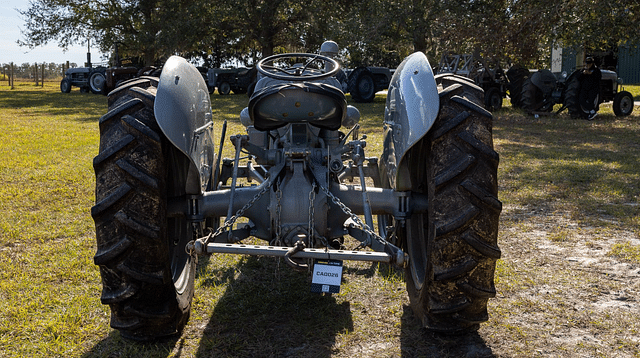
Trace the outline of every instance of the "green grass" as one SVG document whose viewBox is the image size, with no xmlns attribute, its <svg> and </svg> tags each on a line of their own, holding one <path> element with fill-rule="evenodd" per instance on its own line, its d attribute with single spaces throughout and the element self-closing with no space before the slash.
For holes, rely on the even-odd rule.
<svg viewBox="0 0 640 358">
<path fill-rule="evenodd" d="M 94 226 L 88 211 L 93 202 L 94 181 L 91 160 L 97 153 L 97 120 L 106 105 L 106 97 L 81 94 L 77 91 L 67 94 L 56 92 L 57 85 L 49 84 L 43 89 L 27 83 L 17 83 L 13 91 L 0 87 L 0 188 L 0 326 L 0 349 L 6 356 L 45 356 L 80 355 L 85 337 L 108 330 L 97 317 L 106 317 L 107 311 L 97 304 L 100 291 L 98 274 L 92 267 L 91 252 L 94 246 Z"/>
<path fill-rule="evenodd" d="M 636 264 L 640 264 L 640 245 L 632 245 L 629 241 L 624 243 L 619 243 L 614 245 L 609 253 L 609 255 L 621 258 L 622 259 Z"/>
<path fill-rule="evenodd" d="M 496 139 L 495 143 L 499 153 L 509 158 L 501 163 L 499 176 L 502 180 L 500 195 L 503 201 L 522 207 L 533 205 L 553 205 L 555 210 L 570 212 L 578 221 L 595 222 L 606 226 L 612 216 L 618 220 L 615 224 L 638 228 L 638 208 L 635 204 L 638 199 L 638 184 L 640 180 L 638 145 L 640 130 L 635 116 L 619 119 L 609 113 L 610 108 L 604 105 L 599 120 L 592 122 L 570 120 L 565 116 L 523 120 L 516 112 L 509 114 L 509 110 L 505 110 L 505 120 L 499 122 L 494 133 Z"/>
<path fill-rule="evenodd" d="M 623 85 L 624 90 L 625 90 L 629 92 L 633 95 L 635 101 L 640 101 L 640 85 L 638 84 L 634 84 L 636 85 Z"/>
<path fill-rule="evenodd" d="M 97 134 L 96 121 L 106 103 L 106 99 L 100 96 L 88 97 L 78 92 L 68 94 L 45 92 L 34 87 L 22 85 L 12 92 L 3 91 L 0 100 L 0 106 L 3 110 L 0 137 L 0 174 L 3 184 L 0 188 L 0 209 L 3 214 L 0 218 L 0 244 L 4 246 L 25 240 L 32 242 L 89 234 L 92 229 L 92 223 L 87 217 L 86 209 L 92 202 L 93 173 L 89 164 L 97 152 Z"/>
<path fill-rule="evenodd" d="M 508 107 L 494 114 L 494 143 L 501 156 L 499 172 L 500 198 L 504 203 L 500 239 L 504 254 L 496 269 L 497 300 L 490 300 L 490 319 L 476 335 L 448 337 L 422 332 L 409 309 L 401 271 L 366 263 L 345 263 L 345 281 L 340 294 L 326 297 L 309 293 L 309 275 L 295 273 L 275 259 L 221 255 L 200 259 L 191 319 L 182 337 L 145 346 L 124 340 L 109 325 L 109 308 L 100 303 L 101 284 L 98 269 L 92 262 L 95 249 L 94 225 L 89 213 L 94 199 L 94 175 L 91 161 L 98 151 L 98 119 L 106 110 L 106 97 L 73 91 L 69 94 L 60 93 L 57 83 L 46 83 L 44 89 L 19 82 L 13 91 L 0 83 L 0 302 L 0 357 L 202 357 L 307 356 L 311 357 L 392 356 L 452 356 L 468 345 L 474 354 L 494 353 L 500 356 L 527 357 L 549 349 L 549 333 L 529 327 L 535 322 L 548 322 L 547 330 L 564 325 L 599 332 L 604 343 L 594 348 L 590 343 L 568 347 L 559 343 L 550 356 L 568 355 L 640 356 L 637 341 L 628 337 L 639 334 L 639 319 L 634 314 L 610 323 L 602 312 L 588 317 L 568 304 L 562 289 L 581 283 L 570 269 L 551 277 L 538 275 L 548 257 L 528 261 L 536 251 L 524 238 L 538 226 L 548 227 L 548 245 L 570 245 L 589 234 L 588 247 L 596 247 L 623 231 L 626 239 L 611 246 L 608 257 L 638 263 L 640 230 L 640 109 L 626 119 L 613 117 L 610 105 L 604 105 L 596 121 L 573 121 L 564 115 L 534 119 Z M 381 151 L 382 124 L 385 96 L 378 95 L 373 104 L 356 104 L 362 115 L 360 133 L 368 135 L 367 156 L 377 156 Z M 229 121 L 228 135 L 242 132 L 238 114 L 247 103 L 247 96 L 211 96 L 217 137 L 224 118 Z M 544 304 L 517 294 L 543 287 L 554 287 Z M 227 140 L 224 153 L 230 158 L 232 150 Z M 627 86 L 637 97 L 640 86 Z M 559 215 L 571 222 L 556 221 Z"/>
</svg>

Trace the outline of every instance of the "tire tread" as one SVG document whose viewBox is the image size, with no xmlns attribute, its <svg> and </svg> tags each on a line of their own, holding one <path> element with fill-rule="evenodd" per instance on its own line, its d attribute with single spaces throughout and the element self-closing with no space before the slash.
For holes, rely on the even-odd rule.
<svg viewBox="0 0 640 358">
<path fill-rule="evenodd" d="M 127 81 L 109 94 L 109 110 L 100 120 L 100 150 L 93 162 L 96 175 L 96 204 L 90 209 L 96 225 L 97 248 L 93 262 L 99 266 L 103 285 L 101 301 L 111 307 L 111 327 L 119 330 L 123 337 L 138 340 L 154 340 L 179 333 L 187 322 L 193 294 L 193 280 L 196 261 L 186 259 L 185 265 L 191 265 L 185 291 L 178 292 L 173 282 L 172 273 L 173 248 L 170 242 L 168 227 L 172 225 L 166 216 L 168 165 L 166 161 L 168 141 L 164 138 L 155 120 L 153 105 L 158 81 L 154 78 L 146 77 Z"/>
<path fill-rule="evenodd" d="M 421 287 L 414 283 L 411 271 L 406 271 L 407 287 L 412 308 L 427 329 L 432 331 L 455 334 L 477 329 L 479 323 L 488 320 L 487 308 L 488 298 L 496 296 L 493 280 L 496 262 L 501 253 L 497 245 L 498 220 L 502 205 L 497 196 L 497 173 L 500 155 L 493 149 L 492 136 L 492 114 L 482 107 L 484 96 L 475 96 L 476 88 L 465 81 L 451 76 L 441 76 L 438 80 L 440 99 L 440 111 L 431 131 L 423 139 L 427 142 L 418 148 L 426 147 L 426 178 L 432 178 L 433 195 L 428 204 L 434 213 L 428 215 L 433 219 L 425 224 L 434 228 L 410 229 L 414 233 L 433 233 L 426 245 L 413 247 L 425 247 L 427 251 L 425 282 Z M 406 225 L 415 225 L 413 220 Z M 418 239 L 409 237 L 408 241 Z"/>
</svg>

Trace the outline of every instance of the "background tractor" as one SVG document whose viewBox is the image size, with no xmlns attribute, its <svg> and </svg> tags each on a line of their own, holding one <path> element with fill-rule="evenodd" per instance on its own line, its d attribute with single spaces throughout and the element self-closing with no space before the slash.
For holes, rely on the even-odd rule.
<svg viewBox="0 0 640 358">
<path fill-rule="evenodd" d="M 342 88 L 345 93 L 350 93 L 352 98 L 355 102 L 364 103 L 372 102 L 377 92 L 388 88 L 393 74 L 393 70 L 383 67 L 360 66 L 354 69 L 345 70 L 344 76 L 337 76 L 342 83 Z"/>
<path fill-rule="evenodd" d="M 74 68 L 70 68 L 66 70 L 60 85 L 61 92 L 65 93 L 69 93 L 73 86 L 79 87 L 81 92 L 85 93 L 90 92 L 95 94 L 102 93 L 102 90 L 105 83 L 105 79 L 106 67 L 100 65 L 94 67 L 91 61 L 91 54 L 89 51 L 89 45 L 88 43 L 87 61 L 84 67 Z"/>
<path fill-rule="evenodd" d="M 65 71 L 65 75 L 60 84 L 61 93 L 69 93 L 73 86 L 79 87 L 81 92 L 85 93 L 90 92 L 96 94 L 101 93 L 105 82 L 106 67 L 101 66 L 97 67 L 88 67 L 70 68 Z"/>
<path fill-rule="evenodd" d="M 506 74 L 499 64 L 492 67 L 482 57 L 478 50 L 471 54 L 467 54 L 461 55 L 444 53 L 437 68 L 438 75 L 456 75 L 470 80 L 485 91 L 483 101 L 485 108 L 492 111 L 498 110 L 502 107 L 503 99 L 509 94 L 513 93 L 509 80 Z"/>
<path fill-rule="evenodd" d="M 347 103 L 338 78 L 340 64 L 329 56 L 314 54 L 281 54 L 262 59 L 256 67 L 261 76 L 246 106 L 238 115 L 247 132 L 226 137 L 226 124 L 222 124 L 222 140 L 216 152 L 213 143 L 213 118 L 207 85 L 201 73 L 183 58 L 172 56 L 165 64 L 159 78 L 145 76 L 125 82 L 108 95 L 108 112 L 99 119 L 100 148 L 93 162 L 96 175 L 96 202 L 91 211 L 96 227 L 97 251 L 93 261 L 99 266 L 103 285 L 101 301 L 111 307 L 111 325 L 125 337 L 137 340 L 153 340 L 179 333 L 188 321 L 193 297 L 197 256 L 224 253 L 281 257 L 290 268 L 305 272 L 313 264 L 312 290 L 331 294 L 339 290 L 340 276 L 335 270 L 346 260 L 390 263 L 404 270 L 411 307 L 423 326 L 438 332 L 457 333 L 475 329 L 488 318 L 487 301 L 495 295 L 494 270 L 501 253 L 497 241 L 501 203 L 497 197 L 497 172 L 499 157 L 492 147 L 492 114 L 481 107 L 483 90 L 451 76 L 435 77 L 424 53 L 416 53 L 406 58 L 395 72 L 390 83 L 385 110 L 383 154 L 378 158 L 365 156 L 366 136 L 357 136 L 360 111 Z M 234 146 L 234 158 L 220 159 L 225 142 Z M 247 240 L 262 240 L 263 244 L 248 244 Z"/>
<path fill-rule="evenodd" d="M 545 113 L 552 112 L 555 104 L 559 104 L 563 106 L 555 112 L 558 113 L 567 109 L 572 118 L 587 118 L 588 112 L 579 105 L 579 98 L 581 86 L 580 76 L 581 70 L 576 70 L 567 77 L 567 73 L 555 74 L 545 69 L 533 73 L 523 81 L 521 96 L 521 108 L 530 113 Z M 622 83 L 615 72 L 601 69 L 602 77 L 600 83 L 600 93 L 597 101 L 598 105 L 604 102 L 613 101 L 613 110 L 616 116 L 626 116 L 632 113 L 634 102 L 632 94 L 623 90 Z"/>
<path fill-rule="evenodd" d="M 102 93 L 106 95 L 122 83 L 128 80 L 143 76 L 158 76 L 162 69 L 154 66 L 144 66 L 137 64 L 132 58 L 121 58 L 119 52 L 119 43 L 114 43 L 114 52 L 113 65 L 105 70 L 105 80 L 102 89 Z"/>
<path fill-rule="evenodd" d="M 219 95 L 228 95 L 233 91 L 234 94 L 242 94 L 249 93 L 250 96 L 257 79 L 257 70 L 254 68 L 241 67 L 239 68 L 212 68 L 214 69 L 199 68 L 207 84 L 209 93 L 213 93 L 217 87 Z"/>
</svg>

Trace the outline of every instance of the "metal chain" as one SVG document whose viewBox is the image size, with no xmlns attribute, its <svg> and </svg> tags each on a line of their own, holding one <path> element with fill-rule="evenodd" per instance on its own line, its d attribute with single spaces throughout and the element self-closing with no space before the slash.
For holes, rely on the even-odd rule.
<svg viewBox="0 0 640 358">
<path fill-rule="evenodd" d="M 366 233 L 375 239 L 380 243 L 386 245 L 390 243 L 377 234 L 356 215 L 343 203 L 324 186 L 320 185 L 320 187 L 327 197 L 329 197 L 332 201 L 335 204 L 346 214 Z M 361 243 L 356 249 L 364 247 L 364 243 Z"/>
<path fill-rule="evenodd" d="M 309 244 L 312 249 L 314 241 L 315 242 L 314 238 L 319 239 L 322 246 L 324 246 L 327 251 L 329 247 L 328 240 L 323 236 L 319 235 L 317 231 L 314 229 L 315 225 L 314 216 L 315 218 L 315 207 L 314 202 L 316 198 L 316 194 L 315 191 L 318 186 L 314 180 L 312 183 L 312 188 L 309 194 L 309 199 L 310 203 L 309 208 L 309 222 L 308 226 Z"/>
<path fill-rule="evenodd" d="M 315 181 L 313 181 L 311 190 L 309 193 L 309 216 L 308 229 L 309 245 L 312 249 L 313 248 L 314 226 L 314 211 L 315 191 L 316 185 Z"/>
<path fill-rule="evenodd" d="M 281 205 L 282 195 L 281 184 L 281 180 L 279 179 L 276 192 L 276 201 L 277 199 L 276 208 L 276 221 L 275 225 L 276 237 L 269 245 L 277 246 L 281 246 L 281 215 L 282 209 Z"/>
<path fill-rule="evenodd" d="M 237 220 L 239 218 L 243 216 L 246 210 L 247 210 L 268 191 L 271 187 L 273 183 L 271 180 L 268 185 L 267 185 L 259 192 L 246 204 L 240 209 L 231 217 L 226 219 L 223 225 L 218 228 L 215 232 L 207 236 L 205 240 L 205 245 L 214 237 L 218 236 L 220 234 L 226 229 L 232 226 Z"/>
<path fill-rule="evenodd" d="M 191 242 L 192 242 L 198 239 L 203 232 L 199 222 L 193 222 L 192 225 L 192 238 Z M 185 245 L 185 251 L 191 258 L 195 260 L 196 266 L 198 262 L 198 256 L 195 251 L 195 249 L 193 245 Z M 174 242 L 174 246 L 175 245 L 179 244 Z"/>
<path fill-rule="evenodd" d="M 275 232 L 276 230 L 276 238 L 270 242 L 270 245 L 275 246 L 281 246 L 282 243 L 281 238 L 281 216 L 282 208 L 281 204 L 282 196 L 282 192 L 281 188 L 282 180 L 283 179 L 279 178 L 277 183 L 276 198 L 277 203 L 276 204 L 276 224 L 275 222 L 276 227 Z M 278 258 L 276 266 L 276 273 L 279 278 L 280 270 L 280 263 L 283 258 Z"/>
</svg>

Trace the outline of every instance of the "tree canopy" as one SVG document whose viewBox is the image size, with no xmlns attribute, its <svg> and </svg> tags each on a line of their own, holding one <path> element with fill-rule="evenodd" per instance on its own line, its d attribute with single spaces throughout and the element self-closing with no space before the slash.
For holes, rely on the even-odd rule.
<svg viewBox="0 0 640 358">
<path fill-rule="evenodd" d="M 120 51 L 126 57 L 139 57 L 147 65 L 160 63 L 171 55 L 177 54 L 218 67 L 230 61 L 251 64 L 261 58 L 275 53 L 298 51 L 317 51 L 324 39 L 332 39 L 341 45 L 345 62 L 352 66 L 362 64 L 394 67 L 411 52 L 423 51 L 435 62 L 445 52 L 469 53 L 477 50 L 485 57 L 509 63 L 520 63 L 530 66 L 543 66 L 547 63 L 550 49 L 556 43 L 571 47 L 601 49 L 619 45 L 640 43 L 640 3 L 636 0 L 610 0 L 606 2 L 586 0 L 309 0 L 304 2 L 283 0 L 31 0 L 27 9 L 18 10 L 27 23 L 19 44 L 33 48 L 57 40 L 62 48 L 90 40 L 106 53 L 112 51 L 114 43 L 121 43 Z"/>
</svg>

